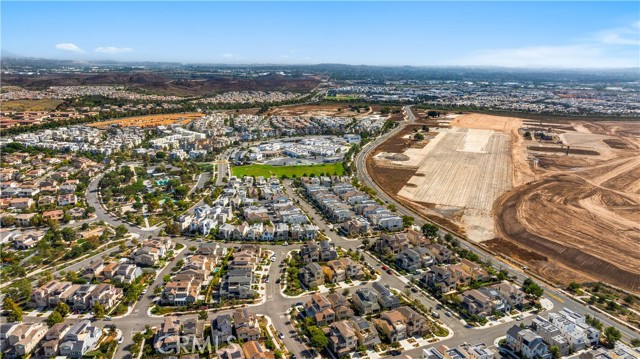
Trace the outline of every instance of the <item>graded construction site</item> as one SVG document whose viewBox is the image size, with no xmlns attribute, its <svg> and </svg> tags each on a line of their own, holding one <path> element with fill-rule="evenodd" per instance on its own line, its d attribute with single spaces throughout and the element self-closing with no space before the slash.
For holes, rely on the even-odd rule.
<svg viewBox="0 0 640 359">
<path fill-rule="evenodd" d="M 538 274 L 561 285 L 575 281 L 602 281 L 636 292 L 640 292 L 640 130 L 634 122 L 541 121 L 477 114 L 467 114 L 431 118 L 420 116 L 417 123 L 408 125 L 373 151 L 365 164 L 374 181 L 396 199 L 428 218 L 494 251 L 509 257 Z"/>
</svg>

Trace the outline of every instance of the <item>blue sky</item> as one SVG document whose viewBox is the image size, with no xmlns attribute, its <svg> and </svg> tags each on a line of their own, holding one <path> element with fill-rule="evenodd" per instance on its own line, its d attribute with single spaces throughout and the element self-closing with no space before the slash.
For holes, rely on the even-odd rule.
<svg viewBox="0 0 640 359">
<path fill-rule="evenodd" d="M 21 2 L 1 1 L 2 50 L 24 56 L 67 59 L 110 59 L 124 61 L 171 61 L 205 63 L 337 63 L 379 65 L 454 66 L 476 65 L 481 66 L 602 68 L 640 66 L 640 2 L 314 2 Z"/>
</svg>

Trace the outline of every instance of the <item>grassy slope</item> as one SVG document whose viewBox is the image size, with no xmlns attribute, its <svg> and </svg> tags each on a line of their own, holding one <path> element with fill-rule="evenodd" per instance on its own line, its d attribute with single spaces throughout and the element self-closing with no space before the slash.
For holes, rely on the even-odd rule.
<svg viewBox="0 0 640 359">
<path fill-rule="evenodd" d="M 2 102 L 2 109 L 6 111 L 16 111 L 20 112 L 25 111 L 51 111 L 55 110 L 57 106 L 64 102 L 60 100 L 46 99 L 41 100 L 11 100 Z"/>
</svg>

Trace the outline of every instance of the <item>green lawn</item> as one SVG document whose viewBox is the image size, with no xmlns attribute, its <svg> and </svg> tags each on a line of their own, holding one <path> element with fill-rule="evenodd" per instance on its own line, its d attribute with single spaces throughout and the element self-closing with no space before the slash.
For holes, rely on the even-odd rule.
<svg viewBox="0 0 640 359">
<path fill-rule="evenodd" d="M 283 166 L 261 165 L 232 166 L 232 174 L 240 179 L 244 176 L 263 176 L 268 177 L 275 174 L 278 177 L 285 175 L 291 178 L 295 175 L 297 177 L 314 174 L 317 176 L 322 174 L 329 175 L 336 173 L 341 176 L 344 172 L 344 169 L 341 162 L 335 163 L 316 165 L 305 165 Z"/>
</svg>

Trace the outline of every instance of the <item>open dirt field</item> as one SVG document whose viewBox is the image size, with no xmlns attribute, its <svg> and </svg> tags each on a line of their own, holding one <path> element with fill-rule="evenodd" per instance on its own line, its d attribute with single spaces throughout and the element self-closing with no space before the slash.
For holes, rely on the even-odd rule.
<svg viewBox="0 0 640 359">
<path fill-rule="evenodd" d="M 404 152 L 410 158 L 406 165 L 419 167 L 416 173 L 407 183 L 398 194 L 413 201 L 432 203 L 439 205 L 490 211 L 494 201 L 497 197 L 511 188 L 511 166 L 509 156 L 509 135 L 503 134 L 490 130 L 484 130 L 455 128 L 449 131 L 441 132 L 424 149 L 410 149 Z"/>
<path fill-rule="evenodd" d="M 543 120 L 543 127 L 554 136 L 554 142 L 523 138 L 523 127 L 530 125 L 517 118 L 475 114 L 468 114 L 451 119 L 451 129 L 439 129 L 437 136 L 431 137 L 423 148 L 413 148 L 401 134 L 382 144 L 367 162 L 368 170 L 379 169 L 381 176 L 376 181 L 399 200 L 425 216 L 461 233 L 494 251 L 515 259 L 537 273 L 559 284 L 566 284 L 572 281 L 602 281 L 640 293 L 640 126 L 630 121 L 612 122 L 563 121 Z M 388 174 L 401 169 L 405 171 L 393 179 L 388 179 Z M 563 144 L 571 146 L 568 156 L 562 149 Z M 412 129 L 401 131 L 406 136 Z M 564 144 L 554 143 L 559 138 Z"/>
<path fill-rule="evenodd" d="M 115 124 L 120 127 L 126 127 L 130 126 L 139 127 L 145 127 L 166 126 L 177 122 L 182 123 L 187 123 L 205 115 L 201 113 L 186 113 L 184 114 L 165 114 L 131 117 L 93 123 L 88 125 L 98 128 L 104 128 Z"/>
<path fill-rule="evenodd" d="M 496 231 L 501 238 L 514 244 L 524 252 L 532 251 L 544 255 L 546 260 L 535 259 L 525 260 L 532 270 L 556 282 L 565 284 L 573 280 L 584 281 L 603 281 L 636 292 L 640 291 L 640 153 L 637 149 L 640 138 L 634 133 L 633 124 L 625 123 L 586 123 L 578 122 L 571 125 L 577 132 L 565 133 L 563 137 L 576 141 L 584 139 L 582 143 L 573 143 L 578 154 L 534 154 L 539 161 L 536 170 L 537 180 L 527 185 L 518 187 L 502 196 L 494 206 L 496 217 Z M 493 250 L 518 258 L 517 249 L 499 246 Z"/>
</svg>

